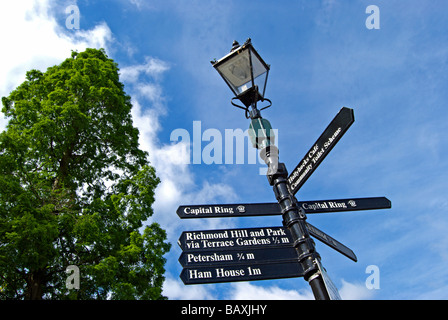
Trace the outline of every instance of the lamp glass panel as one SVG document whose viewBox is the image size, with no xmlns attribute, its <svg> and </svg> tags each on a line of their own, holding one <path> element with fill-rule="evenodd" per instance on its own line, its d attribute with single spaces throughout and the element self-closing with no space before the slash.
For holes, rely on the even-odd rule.
<svg viewBox="0 0 448 320">
<path fill-rule="evenodd" d="M 251 76 L 249 56 L 249 51 L 245 50 L 239 54 L 222 64 L 218 69 L 227 82 L 228 82 L 233 89 L 236 95 L 237 94 L 241 93 L 248 89 L 252 86 L 251 81 Z"/>
<path fill-rule="evenodd" d="M 267 70 L 264 64 L 259 59 L 257 55 L 250 49 L 246 49 L 226 61 L 217 67 L 218 70 L 226 81 L 230 86 L 236 95 L 239 95 L 252 87 L 251 68 L 249 57 L 251 54 L 254 82 L 258 86 L 261 93 L 264 93 L 265 80 L 267 75 Z"/>
<path fill-rule="evenodd" d="M 265 66 L 259 59 L 257 55 L 252 51 L 250 52 L 252 61 L 254 78 L 256 78 L 263 74 L 267 72 L 267 70 Z"/>
</svg>

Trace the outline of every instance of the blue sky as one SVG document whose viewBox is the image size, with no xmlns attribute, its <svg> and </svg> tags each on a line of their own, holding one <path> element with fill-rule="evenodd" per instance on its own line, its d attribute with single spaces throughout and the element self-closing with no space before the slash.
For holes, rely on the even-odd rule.
<svg viewBox="0 0 448 320">
<path fill-rule="evenodd" d="M 119 65 L 127 93 L 132 96 L 134 124 L 139 128 L 141 146 L 146 150 L 162 181 L 158 188 L 153 219 L 167 230 L 172 249 L 167 256 L 165 294 L 172 299 L 308 299 L 313 297 L 307 283 L 301 278 L 227 284 L 184 286 L 179 277 L 181 267 L 177 260 L 181 252 L 176 243 L 182 231 L 281 225 L 281 217 L 180 220 L 175 212 L 180 204 L 275 202 L 275 198 L 265 176 L 258 174 L 263 164 L 193 164 L 184 151 L 190 147 L 183 141 L 170 141 L 171 133 L 177 129 L 186 129 L 193 140 L 193 121 L 201 121 L 201 134 L 210 128 L 223 135 L 226 129 L 248 129 L 249 123 L 242 111 L 230 106 L 231 92 L 208 61 L 228 54 L 233 40 L 243 43 L 249 36 L 260 54 L 271 67 L 266 94 L 274 105 L 261 113 L 278 131 L 280 158 L 291 172 L 343 105 L 354 109 L 355 122 L 297 194 L 298 200 L 319 200 L 358 197 L 387 196 L 392 202 L 391 210 L 309 215 L 308 221 L 351 248 L 359 256 L 356 264 L 318 242 L 317 248 L 330 277 L 345 299 L 448 299 L 448 293 L 448 181 L 447 177 L 448 115 L 448 23 L 446 18 L 447 2 L 442 0 L 297 1 L 267 1 L 95 0 L 61 1 L 27 0 L 19 3 L 2 1 L 0 5 L 0 41 L 8 47 L 2 50 L 0 62 L 0 95 L 5 96 L 23 80 L 26 71 L 33 68 L 43 70 L 68 58 L 72 49 L 81 50 L 87 47 L 103 47 Z M 366 289 L 366 267 L 377 265 L 380 272 L 380 289 Z M 380 11 L 380 29 L 366 29 L 366 7 L 376 5 Z M 66 26 L 68 5 L 77 5 L 80 12 L 80 28 L 69 30 Z M 0 130 L 6 122 L 0 114 Z M 203 140 L 201 151 L 210 143 Z"/>
</svg>

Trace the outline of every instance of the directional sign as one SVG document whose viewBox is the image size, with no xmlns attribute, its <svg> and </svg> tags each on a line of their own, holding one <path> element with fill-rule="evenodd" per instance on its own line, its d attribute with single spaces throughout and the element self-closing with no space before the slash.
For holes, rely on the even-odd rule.
<svg viewBox="0 0 448 320">
<path fill-rule="evenodd" d="M 329 246 L 350 259 L 356 262 L 357 262 L 357 258 L 353 251 L 352 250 L 322 231 L 312 225 L 308 223 L 306 223 L 307 227 L 308 230 L 311 235 L 320 241 Z"/>
<path fill-rule="evenodd" d="M 239 258 L 233 253 L 227 253 L 230 251 L 235 251 L 272 248 L 293 247 L 293 240 L 289 230 L 284 227 L 270 227 L 268 228 L 252 228 L 211 230 L 199 231 L 187 231 L 182 233 L 178 241 L 179 245 L 185 253 L 198 252 L 202 254 L 192 255 L 184 255 L 183 259 L 190 259 L 190 261 L 199 260 L 220 260 L 235 261 Z M 315 238 L 356 262 L 357 258 L 353 251 L 341 243 L 317 228 L 310 224 L 306 223 L 309 233 Z M 257 257 L 262 256 L 266 257 L 263 253 L 258 252 Z M 251 252 L 254 256 L 256 254 Z"/>
<path fill-rule="evenodd" d="M 230 282 L 243 281 L 262 280 L 286 278 L 297 277 L 301 277 L 305 275 L 301 266 L 298 262 L 286 262 L 282 263 L 263 264 L 251 265 L 253 264 L 228 266 L 210 267 L 184 268 L 179 276 L 185 284 L 200 284 L 211 283 Z"/>
<path fill-rule="evenodd" d="M 271 215 L 275 215 L 282 214 L 278 203 L 258 203 L 256 204 L 238 204 L 204 205 L 197 205 L 179 206 L 177 213 L 180 218 L 199 218 L 222 217 L 250 216 Z"/>
<path fill-rule="evenodd" d="M 351 109 L 344 107 L 339 112 L 322 134 L 293 171 L 288 178 L 288 182 L 291 193 L 295 194 L 307 180 L 328 154 L 351 125 L 354 121 L 353 109 Z"/>
<path fill-rule="evenodd" d="M 278 203 L 258 203 L 254 204 L 232 204 L 210 205 L 197 205 L 179 206 L 177 213 L 180 218 L 194 218 L 233 217 L 281 215 L 281 209 Z M 354 198 L 331 200 L 301 201 L 297 202 L 298 206 L 304 209 L 306 214 L 322 213 L 352 211 L 366 210 L 383 209 L 391 208 L 391 204 L 390 200 L 384 197 L 371 197 L 369 198 Z"/>
<path fill-rule="evenodd" d="M 269 263 L 276 262 L 297 261 L 298 255 L 296 250 L 292 247 L 269 248 L 244 250 L 236 250 L 224 251 L 220 250 L 192 252 L 183 252 L 180 257 L 179 261 L 183 267 L 194 267 L 230 265 L 252 263 L 250 264 Z"/>
<path fill-rule="evenodd" d="M 299 206 L 304 209 L 307 214 L 322 213 L 336 212 L 353 211 L 365 210 L 386 209 L 391 208 L 391 201 L 385 197 L 371 197 L 369 198 L 353 198 L 334 200 L 307 201 L 303 202 L 298 202 Z"/>
<path fill-rule="evenodd" d="M 291 246 L 293 242 L 290 232 L 285 227 L 268 227 L 266 228 L 254 228 L 232 229 L 193 231 L 186 231 L 182 233 L 178 241 L 179 246 L 186 252 L 205 250 L 236 250 L 256 248 L 279 247 Z"/>
<path fill-rule="evenodd" d="M 325 269 L 322 265 L 318 258 L 316 261 L 323 280 L 324 282 L 325 287 L 327 290 L 328 295 L 329 293 L 330 300 L 341 300 L 341 297 L 336 287 L 328 275 Z"/>
</svg>

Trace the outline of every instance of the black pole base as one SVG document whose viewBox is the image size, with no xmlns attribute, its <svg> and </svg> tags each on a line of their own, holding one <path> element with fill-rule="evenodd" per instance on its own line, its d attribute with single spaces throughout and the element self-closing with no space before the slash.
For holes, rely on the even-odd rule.
<svg viewBox="0 0 448 320">
<path fill-rule="evenodd" d="M 309 281 L 309 284 L 311 287 L 315 300 L 331 300 L 330 296 L 329 296 L 327 291 L 323 280 L 321 276 L 320 275 Z"/>
</svg>

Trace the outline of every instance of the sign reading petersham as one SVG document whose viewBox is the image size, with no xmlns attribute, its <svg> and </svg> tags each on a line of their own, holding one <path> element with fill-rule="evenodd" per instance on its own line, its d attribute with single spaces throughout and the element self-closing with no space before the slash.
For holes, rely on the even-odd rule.
<svg viewBox="0 0 448 320">
<path fill-rule="evenodd" d="M 185 284 L 199 284 L 210 283 L 229 282 L 273 279 L 297 277 L 302 277 L 304 274 L 303 270 L 299 263 L 297 261 L 293 262 L 273 263 L 272 264 L 242 265 L 210 267 L 184 268 L 179 276 Z"/>
<path fill-rule="evenodd" d="M 353 109 L 343 107 L 307 153 L 288 177 L 288 183 L 292 194 L 295 194 L 307 180 L 328 154 L 351 125 L 354 121 Z"/>
<path fill-rule="evenodd" d="M 209 205 L 198 205 L 178 206 L 177 213 L 180 218 L 202 218 L 221 217 L 252 216 L 275 215 L 281 215 L 281 209 L 278 203 L 257 203 L 253 204 L 231 204 Z M 384 197 L 371 197 L 367 198 L 354 198 L 330 200 L 302 201 L 297 202 L 298 206 L 304 209 L 305 213 L 309 214 L 318 213 L 336 212 L 381 209 L 391 208 L 391 204 L 390 200 Z"/>
<path fill-rule="evenodd" d="M 251 263 L 251 264 L 293 261 L 297 261 L 298 255 L 292 244 L 290 247 L 268 248 L 256 249 L 256 248 L 245 250 L 233 250 L 225 251 L 219 250 L 203 251 L 183 252 L 179 259 L 180 264 L 184 267 L 214 266 L 227 265 L 244 264 Z"/>
</svg>

